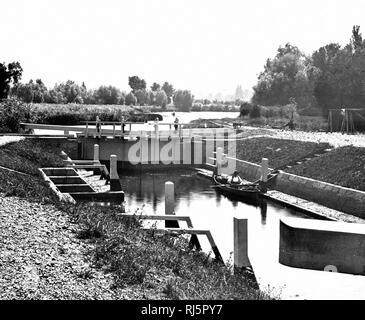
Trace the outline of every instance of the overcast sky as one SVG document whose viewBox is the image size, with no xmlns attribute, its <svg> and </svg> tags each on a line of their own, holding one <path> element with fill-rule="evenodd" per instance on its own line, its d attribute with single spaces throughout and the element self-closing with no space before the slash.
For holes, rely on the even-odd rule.
<svg viewBox="0 0 365 320">
<path fill-rule="evenodd" d="M 148 86 L 155 82 L 171 82 L 175 88 L 190 89 L 197 97 L 219 92 L 226 94 L 234 91 L 238 83 L 244 88 L 252 88 L 267 58 L 274 56 L 278 47 L 289 42 L 309 54 L 323 45 L 334 42 L 344 45 L 349 41 L 353 24 L 359 24 L 365 36 L 365 5 L 363 0 L 307 0 L 303 1 L 289 0 L 254 0 L 250 1 L 228 0 L 61 0 L 0 0 L 0 25 L 1 31 L 0 62 L 19 61 L 24 69 L 22 81 L 41 78 L 48 87 L 70 79 L 80 83 L 84 81 L 89 89 L 104 84 L 111 84 L 128 91 L 128 76 L 137 75 L 145 79 Z"/>
</svg>

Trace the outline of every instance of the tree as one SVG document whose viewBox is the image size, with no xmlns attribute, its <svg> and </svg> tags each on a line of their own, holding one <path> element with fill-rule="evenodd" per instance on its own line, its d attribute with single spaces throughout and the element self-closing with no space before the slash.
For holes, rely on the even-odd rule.
<svg viewBox="0 0 365 320">
<path fill-rule="evenodd" d="M 344 106 L 350 107 L 363 108 L 365 105 L 365 42 L 363 41 L 359 26 L 354 26 L 352 30 L 352 36 L 349 43 L 343 48 L 338 44 L 330 44 L 322 47 L 313 53 L 312 58 L 313 64 L 321 72 L 315 84 L 314 93 L 319 105 L 326 115 L 329 108 L 336 108 Z"/>
<path fill-rule="evenodd" d="M 163 109 L 166 108 L 167 102 L 168 102 L 168 98 L 164 90 L 159 90 L 156 95 L 156 105 L 161 106 Z"/>
<path fill-rule="evenodd" d="M 83 98 L 85 94 L 85 89 L 80 86 L 73 81 L 69 80 L 65 82 L 67 83 L 62 83 L 58 85 L 56 84 L 54 88 L 54 90 L 58 93 L 58 97 L 62 95 L 63 99 L 65 102 L 63 103 L 84 103 Z"/>
<path fill-rule="evenodd" d="M 23 101 L 27 103 L 42 103 L 50 99 L 47 87 L 44 84 L 41 79 L 37 79 L 35 82 L 31 80 L 26 84 L 19 83 L 15 84 L 11 90 L 12 95 L 17 97 Z"/>
<path fill-rule="evenodd" d="M 288 43 L 283 47 L 279 47 L 276 55 L 273 60 L 268 59 L 263 72 L 259 75 L 257 84 L 254 88 L 254 94 L 251 101 L 255 104 L 266 105 L 288 105 L 290 98 L 294 97 L 300 107 L 307 107 L 311 104 L 315 105 L 314 92 L 314 84 L 318 75 L 318 69 L 313 66 L 310 59 L 296 47 Z"/>
<path fill-rule="evenodd" d="M 350 45 L 351 45 L 354 51 L 356 51 L 359 49 L 363 48 L 364 44 L 363 42 L 362 35 L 360 32 L 360 26 L 356 25 L 354 25 L 352 31 L 352 37 L 350 41 Z"/>
<path fill-rule="evenodd" d="M 7 65 L 4 63 L 0 63 L 0 100 L 7 98 L 10 88 L 10 86 L 12 83 L 16 85 L 21 78 L 23 70 L 19 62 L 14 62 Z"/>
<path fill-rule="evenodd" d="M 337 105 L 341 99 L 341 88 L 340 80 L 343 76 L 344 66 L 339 66 L 344 62 L 341 62 L 341 46 L 335 43 L 331 43 L 315 51 L 312 56 L 312 63 L 319 71 L 319 76 L 315 84 L 314 93 L 316 99 L 319 105 L 325 110 L 326 110 Z"/>
<path fill-rule="evenodd" d="M 43 103 L 45 99 L 45 96 L 48 90 L 46 86 L 44 84 L 41 79 L 36 79 L 36 83 L 32 83 L 32 88 L 34 93 L 33 102 L 36 103 Z"/>
<path fill-rule="evenodd" d="M 137 99 L 133 93 L 134 92 L 131 92 L 127 94 L 125 98 L 125 104 L 128 105 L 136 105 L 137 103 Z"/>
<path fill-rule="evenodd" d="M 27 84 L 17 83 L 12 89 L 12 95 L 27 103 L 29 103 L 33 102 L 34 98 L 34 94 L 33 89 L 31 85 L 31 81 Z"/>
<path fill-rule="evenodd" d="M 176 107 L 177 108 L 182 111 L 186 111 L 189 112 L 192 106 L 193 101 L 193 97 L 190 91 L 186 90 L 179 90 L 175 92 L 173 99 L 174 103 Z"/>
<path fill-rule="evenodd" d="M 168 83 L 169 82 L 165 82 L 162 87 L 162 89 L 166 94 L 168 98 L 168 103 L 171 103 L 172 102 L 172 98 L 174 94 L 175 90 L 173 87 L 173 85 Z"/>
<path fill-rule="evenodd" d="M 151 90 L 154 92 L 156 92 L 160 90 L 161 89 L 161 85 L 155 82 L 154 82 L 152 86 L 151 85 Z"/>
<path fill-rule="evenodd" d="M 126 95 L 123 91 L 120 96 L 118 104 L 120 105 L 124 105 L 125 104 L 126 96 Z"/>
<path fill-rule="evenodd" d="M 119 89 L 115 87 L 110 85 L 111 86 L 100 86 L 94 93 L 94 103 L 101 104 L 105 104 L 109 105 L 114 104 L 119 104 L 121 99 L 122 94 L 120 90 Z"/>
<path fill-rule="evenodd" d="M 148 91 L 148 94 L 149 104 L 154 105 L 156 105 L 156 96 L 157 92 L 150 90 L 152 91 Z"/>
<path fill-rule="evenodd" d="M 131 88 L 133 93 L 135 93 L 136 90 L 142 90 L 146 89 L 146 81 L 143 79 L 141 79 L 137 76 L 132 76 L 128 78 L 129 80 L 129 85 Z"/>
<path fill-rule="evenodd" d="M 137 103 L 142 106 L 150 104 L 149 95 L 147 91 L 148 90 L 143 89 L 139 89 L 135 91 L 134 94 L 137 100 Z"/>
</svg>

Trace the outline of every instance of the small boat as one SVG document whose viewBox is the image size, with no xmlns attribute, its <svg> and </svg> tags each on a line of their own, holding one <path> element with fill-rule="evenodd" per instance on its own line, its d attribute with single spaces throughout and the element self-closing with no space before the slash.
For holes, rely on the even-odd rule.
<svg viewBox="0 0 365 320">
<path fill-rule="evenodd" d="M 222 176 L 218 176 L 214 175 L 213 179 L 216 188 L 223 192 L 227 194 L 243 200 L 251 200 L 258 201 L 260 196 L 261 192 L 259 185 L 255 183 L 246 183 L 238 185 L 231 185 L 228 181 L 228 177 Z"/>
</svg>

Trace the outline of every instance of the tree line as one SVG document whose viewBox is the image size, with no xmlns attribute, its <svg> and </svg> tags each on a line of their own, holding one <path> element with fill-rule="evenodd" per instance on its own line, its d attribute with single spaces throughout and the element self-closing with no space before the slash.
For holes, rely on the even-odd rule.
<svg viewBox="0 0 365 320">
<path fill-rule="evenodd" d="M 165 82 L 161 85 L 155 82 L 148 89 L 146 81 L 136 76 L 129 76 L 128 81 L 131 90 L 128 94 L 114 86 L 101 86 L 96 89 L 87 89 L 85 82 L 80 85 L 73 81 L 69 80 L 63 83 L 57 84 L 52 88 L 47 88 L 41 79 L 31 80 L 27 83 L 20 83 L 23 70 L 18 61 L 8 64 L 0 63 L 0 100 L 5 99 L 9 96 L 15 97 L 27 103 L 38 103 L 61 104 L 73 103 L 80 104 L 111 105 L 128 105 L 151 106 L 158 106 L 165 110 L 167 105 L 173 103 L 178 110 L 187 111 L 191 109 L 194 97 L 189 90 L 175 90 L 172 84 Z"/>
<path fill-rule="evenodd" d="M 253 104 L 272 106 L 283 106 L 294 102 L 297 106 L 299 112 L 303 114 L 312 114 L 321 111 L 325 116 L 330 108 L 365 108 L 365 41 L 362 37 L 359 26 L 354 26 L 349 43 L 342 47 L 337 43 L 331 43 L 320 48 L 310 55 L 306 55 L 296 47 L 288 43 L 283 47 L 279 47 L 276 56 L 272 59 L 268 59 L 264 67 L 264 71 L 259 74 L 257 83 L 254 88 L 254 94 L 251 100 Z"/>
</svg>

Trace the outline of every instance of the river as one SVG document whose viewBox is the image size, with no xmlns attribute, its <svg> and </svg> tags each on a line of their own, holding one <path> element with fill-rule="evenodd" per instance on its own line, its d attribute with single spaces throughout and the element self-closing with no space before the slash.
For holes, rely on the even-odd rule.
<svg viewBox="0 0 365 320">
<path fill-rule="evenodd" d="M 233 218 L 247 218 L 249 227 L 248 231 L 249 251 L 250 259 L 258 264 L 267 266 L 278 261 L 279 243 L 279 219 L 283 217 L 295 217 L 310 218 L 303 214 L 267 201 L 260 207 L 227 198 L 214 188 L 209 179 L 197 176 L 195 170 L 170 170 L 162 171 L 157 172 L 131 173 L 121 176 L 121 183 L 124 191 L 127 210 L 133 213 L 140 207 L 145 214 L 164 214 L 164 185 L 166 181 L 174 181 L 176 197 L 175 210 L 176 215 L 187 215 L 191 217 L 194 228 L 210 230 L 224 260 L 227 261 L 232 258 L 231 254 L 233 250 Z M 209 244 L 204 236 L 198 236 L 203 249 L 207 253 L 211 251 Z M 179 222 L 185 228 L 184 222 Z M 161 221 L 159 226 L 164 226 Z"/>
<path fill-rule="evenodd" d="M 160 122 L 169 123 L 173 123 L 176 117 L 179 119 L 179 123 L 188 123 L 191 121 L 199 119 L 212 119 L 233 118 L 237 118 L 240 112 L 175 112 L 175 116 L 173 116 L 172 112 L 158 112 L 163 116 L 163 120 Z M 144 130 L 149 131 L 153 131 L 153 121 L 148 123 L 144 124 L 133 125 L 132 129 L 135 131 Z M 44 134 L 47 135 L 56 135 L 63 134 L 63 132 L 58 130 L 53 130 L 35 129 L 34 132 L 35 134 L 40 135 Z M 112 130 L 114 126 L 108 125 L 101 127 L 103 128 Z M 168 130 L 170 126 L 161 126 L 160 130 Z M 85 128 L 85 125 L 78 125 L 74 128 Z M 73 134 L 75 135 L 77 131 L 70 130 L 69 134 Z M 116 128 L 120 131 L 120 126 Z M 90 126 L 91 128 L 94 126 Z"/>
</svg>

